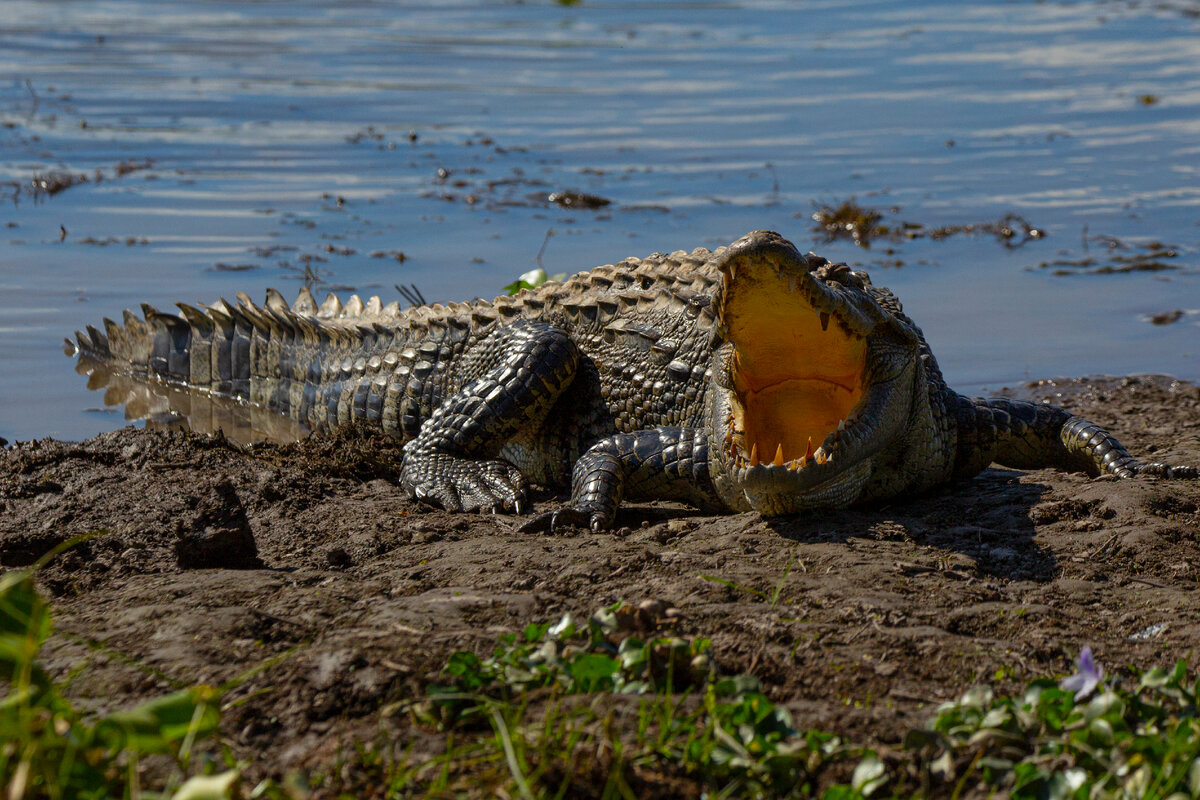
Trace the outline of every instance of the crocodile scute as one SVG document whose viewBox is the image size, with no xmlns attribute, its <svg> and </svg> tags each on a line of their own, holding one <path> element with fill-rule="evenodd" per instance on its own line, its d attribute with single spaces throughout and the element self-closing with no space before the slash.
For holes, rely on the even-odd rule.
<svg viewBox="0 0 1200 800">
<path fill-rule="evenodd" d="M 151 308 L 76 334 L 67 351 L 130 380 L 180 387 L 249 407 L 312 431 L 361 422 L 405 441 L 400 482 L 414 498 L 451 510 L 528 512 L 530 483 L 572 490 L 568 505 L 530 517 L 527 531 L 568 525 L 607 529 L 624 499 L 671 499 L 716 512 L 759 510 L 765 517 L 904 497 L 973 476 L 994 463 L 1021 469 L 1052 467 L 1098 475 L 1197 478 L 1196 467 L 1139 462 L 1107 430 L 1051 405 L 961 396 L 948 387 L 922 334 L 889 290 L 873 285 L 867 273 L 799 251 L 778 233 L 757 230 L 725 247 L 632 258 L 493 300 L 409 307 L 330 295 L 320 305 L 306 288 L 291 306 L 274 290 L 260 306 L 244 295 L 203 308 L 179 303 L 179 315 Z"/>
</svg>

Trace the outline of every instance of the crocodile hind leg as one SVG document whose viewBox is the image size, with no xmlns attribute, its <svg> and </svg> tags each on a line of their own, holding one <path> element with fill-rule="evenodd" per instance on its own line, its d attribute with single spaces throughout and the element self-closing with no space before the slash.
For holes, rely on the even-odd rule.
<svg viewBox="0 0 1200 800">
<path fill-rule="evenodd" d="M 513 510 L 522 514 L 526 505 L 527 481 L 517 468 L 498 457 L 503 446 L 514 437 L 540 425 L 557 398 L 573 379 L 578 363 L 578 349 L 563 331 L 542 322 L 522 322 L 501 329 L 480 343 L 466 361 L 475 360 L 478 376 L 440 404 L 422 424 L 418 435 L 405 445 L 400 483 L 415 497 L 452 511 Z"/>
<path fill-rule="evenodd" d="M 709 459 L 707 439 L 703 431 L 695 428 L 664 427 L 655 429 L 613 435 L 596 443 L 575 464 L 572 475 L 572 497 L 569 507 L 537 515 L 521 527 L 521 532 L 552 531 L 557 527 L 588 527 L 595 531 L 610 528 L 622 497 L 679 500 L 705 510 L 715 510 L 713 500 L 715 495 L 709 475 Z"/>
<path fill-rule="evenodd" d="M 957 413 L 958 439 L 955 478 L 964 478 L 977 474 L 993 462 L 1017 469 L 1059 468 L 1064 470 L 1085 472 L 1093 477 L 1104 474 L 1125 478 L 1146 474 L 1169 478 L 1196 478 L 1200 471 L 1194 466 L 1173 466 L 1157 462 L 1141 462 L 1129 453 L 1114 436 L 1099 426 L 1058 407 L 997 398 L 960 398 Z"/>
</svg>

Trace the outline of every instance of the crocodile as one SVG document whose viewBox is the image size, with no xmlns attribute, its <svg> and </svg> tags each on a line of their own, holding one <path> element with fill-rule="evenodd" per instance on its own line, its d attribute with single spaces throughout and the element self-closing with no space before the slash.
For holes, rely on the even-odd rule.
<svg viewBox="0 0 1200 800">
<path fill-rule="evenodd" d="M 413 498 L 452 511 L 530 512 L 530 484 L 571 489 L 568 504 L 530 517 L 522 529 L 609 528 L 624 499 L 670 499 L 713 512 L 755 511 L 773 516 L 909 496 L 976 475 L 994 463 L 1017 469 L 1056 468 L 1096 475 L 1196 478 L 1197 468 L 1136 460 L 1107 430 L 1058 407 L 1000 398 L 967 398 L 948 387 L 921 331 L 889 290 L 872 284 L 866 272 L 805 253 L 777 233 L 757 230 L 724 247 L 631 258 L 492 300 L 413 306 L 329 295 L 320 306 L 307 288 L 291 306 L 273 289 L 262 306 L 243 295 L 202 308 L 180 303 L 178 315 L 143 306 L 144 317 L 126 311 L 123 325 L 108 319 L 67 341 L 68 352 L 144 381 L 186 386 L 288 417 L 311 431 L 364 422 L 404 442 L 399 482 Z"/>
</svg>

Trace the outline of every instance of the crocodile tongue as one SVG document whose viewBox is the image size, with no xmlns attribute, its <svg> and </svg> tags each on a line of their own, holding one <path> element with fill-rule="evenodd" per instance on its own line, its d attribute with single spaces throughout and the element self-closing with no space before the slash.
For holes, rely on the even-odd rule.
<svg viewBox="0 0 1200 800">
<path fill-rule="evenodd" d="M 726 336 L 735 346 L 733 381 L 736 397 L 733 423 L 735 438 L 744 444 L 745 453 L 756 451 L 765 460 L 779 464 L 812 457 L 812 443 L 820 444 L 848 418 L 862 399 L 867 347 L 865 339 L 842 323 L 835 308 L 822 309 L 828 302 L 802 257 L 789 258 L 776 249 L 765 254 L 750 254 L 727 262 L 721 316 Z"/>
</svg>

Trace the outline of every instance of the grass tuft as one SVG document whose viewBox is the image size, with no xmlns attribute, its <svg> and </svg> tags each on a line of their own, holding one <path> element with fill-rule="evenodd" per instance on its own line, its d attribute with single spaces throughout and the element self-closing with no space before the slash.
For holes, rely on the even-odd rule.
<svg viewBox="0 0 1200 800">
<path fill-rule="evenodd" d="M 0 577 L 0 681 L 6 682 L 6 691 L 0 702 L 0 786 L 6 799 L 89 800 L 93 798 L 222 798 L 232 796 L 238 773 L 225 772 L 223 793 L 198 793 L 199 783 L 182 779 L 194 769 L 192 754 L 194 744 L 215 734 L 219 720 L 219 691 L 213 687 L 197 686 L 177 691 L 135 707 L 92 718 L 86 717 L 63 696 L 61 685 L 51 679 L 36 660 L 52 628 L 49 606 L 35 588 L 30 571 L 12 571 Z M 165 785 L 156 792 L 140 785 L 139 761 L 145 755 L 167 756 L 175 765 Z"/>
</svg>

